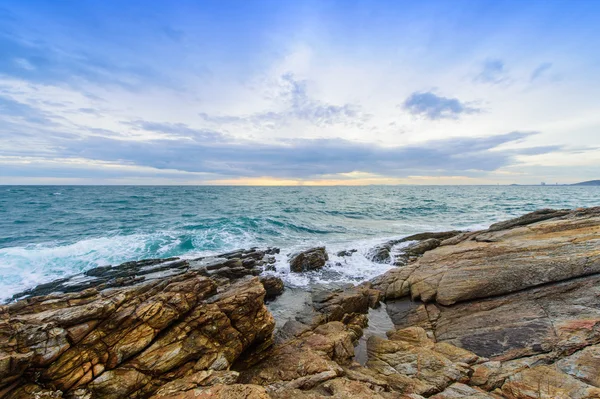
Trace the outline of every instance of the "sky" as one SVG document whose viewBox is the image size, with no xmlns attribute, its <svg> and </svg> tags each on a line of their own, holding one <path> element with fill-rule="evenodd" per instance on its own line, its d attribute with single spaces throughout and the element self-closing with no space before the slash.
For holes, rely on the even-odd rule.
<svg viewBox="0 0 600 399">
<path fill-rule="evenodd" d="M 463 1 L 231 1 L 3 0 L 0 4 L 0 184 L 195 184 L 264 185 L 461 184 L 510 184 L 569 183 L 600 178 L 600 0 Z"/>
</svg>

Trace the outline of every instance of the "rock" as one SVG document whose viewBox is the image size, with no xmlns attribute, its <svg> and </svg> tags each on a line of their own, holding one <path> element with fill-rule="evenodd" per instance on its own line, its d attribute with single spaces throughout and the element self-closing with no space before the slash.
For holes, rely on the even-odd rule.
<svg viewBox="0 0 600 399">
<path fill-rule="evenodd" d="M 355 249 L 351 249 L 349 250 L 345 250 L 339 251 L 336 255 L 336 256 L 341 257 L 349 257 L 353 255 L 353 253 L 357 252 L 357 250 Z"/>
<path fill-rule="evenodd" d="M 218 384 L 213 386 L 192 389 L 184 392 L 165 395 L 157 395 L 152 397 L 151 399 L 271 399 L 264 388 L 256 385 L 238 384 L 225 385 L 223 384 Z"/>
<path fill-rule="evenodd" d="M 160 279 L 151 279 L 127 286 L 85 290 L 81 292 L 29 298 L 0 308 L 0 359 L 7 359 L 0 363 L 0 388 L 13 383 L 9 397 L 18 397 L 38 388 L 26 384 L 30 371 L 39 374 L 39 380 L 50 392 L 59 391 L 68 396 L 92 399 L 103 398 L 147 397 L 160 386 L 184 375 L 189 370 L 220 370 L 228 368 L 241 354 L 253 348 L 260 348 L 272 342 L 274 319 L 264 306 L 265 289 L 257 278 L 246 278 L 218 289 L 216 283 L 198 271 L 188 271 Z"/>
<path fill-rule="evenodd" d="M 267 359 L 253 368 L 242 373 L 239 380 L 245 383 L 263 385 L 278 384 L 278 389 L 310 389 L 322 382 L 340 375 L 343 373 L 341 366 L 332 359 L 336 359 L 343 363 L 349 363 L 354 354 L 353 344 L 358 338 L 353 330 L 347 328 L 342 322 L 330 322 L 302 336 L 276 347 Z"/>
<path fill-rule="evenodd" d="M 201 275 L 224 281 L 237 279 L 247 276 L 256 276 L 261 273 L 260 262 L 272 263 L 275 259 L 266 253 L 277 253 L 278 249 L 274 247 L 263 252 L 255 248 L 250 250 L 239 250 L 217 256 L 204 257 L 191 260 L 182 260 L 178 258 L 156 259 L 149 259 L 132 262 L 127 262 L 117 266 L 103 266 L 91 269 L 82 274 L 40 285 L 34 288 L 13 296 L 13 301 L 29 297 L 37 297 L 52 294 L 60 294 L 78 292 L 90 289 L 97 290 L 130 286 L 149 281 L 166 278 L 185 273 L 192 270 Z"/>
<path fill-rule="evenodd" d="M 443 391 L 437 394 L 430 397 L 432 399 L 454 399 L 458 398 L 475 399 L 496 399 L 501 397 L 491 394 L 480 389 L 476 388 L 460 383 L 454 383 Z"/>
<path fill-rule="evenodd" d="M 325 247 L 317 247 L 292 255 L 290 258 L 290 270 L 293 272 L 302 272 L 321 269 L 325 265 L 329 258 L 327 253 Z"/>
<path fill-rule="evenodd" d="M 470 370 L 469 365 L 462 363 L 454 363 L 442 354 L 435 351 L 433 342 L 427 338 L 424 330 L 413 328 L 405 334 L 390 334 L 391 339 L 387 340 L 372 335 L 367 342 L 368 356 L 367 367 L 374 370 L 383 375 L 398 374 L 417 380 L 413 388 L 416 393 L 428 395 L 442 391 L 451 384 L 455 382 L 468 382 Z"/>
<path fill-rule="evenodd" d="M 408 236 L 402 239 L 403 242 L 414 241 L 422 241 L 432 239 L 436 239 L 442 241 L 456 236 L 463 233 L 462 231 L 454 230 L 455 231 L 437 232 L 430 232 L 420 233 Z"/>
<path fill-rule="evenodd" d="M 511 223 L 509 230 L 497 230 L 480 232 L 455 245 L 446 245 L 425 253 L 417 262 L 418 264 L 405 280 L 410 288 L 410 293 L 413 299 L 420 299 L 426 302 L 433 301 L 446 306 L 463 301 L 506 294 L 548 283 L 556 282 L 600 272 L 600 254 L 592 249 L 600 244 L 599 226 L 600 222 L 600 208 L 591 208 L 584 211 L 560 212 L 541 215 L 546 219 L 523 226 L 518 222 Z M 391 271 L 390 279 L 397 279 Z M 384 275 L 379 281 L 388 279 Z M 549 214 L 556 217 L 548 218 Z"/>
<path fill-rule="evenodd" d="M 455 388 L 461 388 L 463 396 L 500 395 L 507 398 L 587 398 L 598 397 L 600 366 L 597 344 L 600 340 L 600 214 L 600 207 L 570 211 L 555 211 L 545 210 L 491 226 L 488 230 L 457 235 L 445 241 L 438 247 L 425 252 L 421 258 L 403 268 L 391 270 L 372 281 L 373 288 L 381 290 L 385 297 L 387 311 L 397 328 L 420 326 L 436 339 L 433 350 L 455 363 L 470 365 L 472 374 L 468 384 L 482 389 L 486 392 L 468 393 L 465 386 L 456 384 L 434 397 L 458 394 Z"/>
<path fill-rule="evenodd" d="M 275 276 L 252 277 L 268 265 L 275 250 L 239 250 L 218 256 L 186 260 L 149 260 L 93 269 L 85 274 L 46 284 L 18 296 L 27 298 L 0 307 L 0 397 L 15 398 L 122 399 L 204 398 L 395 399 L 505 398 L 510 399 L 600 398 L 600 207 L 570 211 L 543 210 L 475 232 L 424 233 L 388 243 L 388 257 L 403 264 L 364 284 L 314 288 L 305 306 L 273 336 L 275 322 L 263 302 L 281 292 L 284 283 Z M 356 363 L 354 349 L 368 323 L 369 310 L 378 306 L 381 300 L 396 329 L 382 336 L 366 332 L 366 363 Z M 327 263 L 325 248 L 317 248 L 295 255 L 291 261 L 300 270 L 313 270 Z M 416 241 L 398 253 L 398 242 Z"/>
<path fill-rule="evenodd" d="M 418 241 L 418 242 L 406 247 L 399 256 L 396 256 L 396 266 L 403 266 L 408 262 L 410 257 L 420 256 L 427 251 L 435 248 L 441 244 L 442 240 L 449 239 L 461 233 L 460 231 L 449 231 L 447 232 L 431 232 L 416 234 L 399 239 L 391 240 L 376 246 L 367 253 L 366 257 L 376 263 L 390 263 L 392 259 L 392 249 L 397 245 L 405 242 Z"/>
<path fill-rule="evenodd" d="M 265 300 L 271 300 L 282 294 L 284 290 L 284 285 L 283 281 L 279 278 L 274 276 L 264 276 L 259 279 L 265 289 L 266 293 L 265 296 Z"/>
<path fill-rule="evenodd" d="M 402 298 L 410 295 L 410 286 L 407 280 L 418 266 L 413 264 L 404 267 L 392 269 L 382 275 L 375 278 L 371 281 L 374 288 L 382 292 L 383 296 L 386 300 L 390 300 L 398 298 Z"/>
<path fill-rule="evenodd" d="M 600 389 L 586 384 L 574 378 L 559 371 L 556 367 L 550 366 L 538 366 L 531 368 L 527 368 L 520 372 L 509 377 L 502 387 L 501 392 L 506 398 L 513 399 L 529 398 L 554 399 L 583 399 L 600 398 Z"/>
<path fill-rule="evenodd" d="M 153 398 L 158 398 L 171 397 L 176 394 L 180 394 L 196 388 L 221 384 L 232 384 L 236 383 L 239 377 L 239 373 L 232 371 L 225 371 L 203 370 L 163 385 L 157 390 Z"/>
<path fill-rule="evenodd" d="M 274 247 L 270 247 L 265 250 L 265 252 L 266 254 L 271 255 L 279 254 L 280 252 L 280 248 Z"/>
<path fill-rule="evenodd" d="M 561 217 L 567 215 L 572 212 L 566 209 L 560 210 L 546 209 L 542 209 L 525 215 L 517 218 L 502 222 L 497 223 L 491 225 L 487 231 L 491 232 L 510 229 L 514 227 L 530 225 L 531 224 L 550 219 Z"/>
<path fill-rule="evenodd" d="M 391 260 L 391 253 L 392 247 L 398 243 L 398 241 L 391 241 L 379 245 L 369 250 L 366 257 L 373 262 L 378 263 L 389 263 Z"/>
<path fill-rule="evenodd" d="M 584 348 L 561 360 L 556 363 L 557 366 L 562 372 L 572 376 L 585 383 L 596 387 L 600 387 L 600 346 L 596 345 L 592 345 Z"/>
<path fill-rule="evenodd" d="M 441 240 L 434 238 L 430 238 L 425 240 L 418 242 L 403 249 L 404 253 L 409 256 L 419 256 L 430 250 L 437 248 L 441 244 Z"/>
</svg>

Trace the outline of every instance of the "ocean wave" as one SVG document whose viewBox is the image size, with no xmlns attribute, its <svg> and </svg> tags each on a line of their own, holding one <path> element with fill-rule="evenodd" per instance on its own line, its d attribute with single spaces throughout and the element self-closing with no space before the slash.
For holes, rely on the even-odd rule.
<svg viewBox="0 0 600 399">
<path fill-rule="evenodd" d="M 255 246 L 256 238 L 249 234 L 232 234 L 226 231 L 205 231 L 192 235 L 169 231 L 162 231 L 150 234 L 117 235 L 106 237 L 91 238 L 68 244 L 55 242 L 14 247 L 0 248 L 0 298 L 5 299 L 25 289 L 63 277 L 79 273 L 94 267 L 119 264 L 127 261 L 161 257 L 182 256 L 191 257 L 209 255 L 239 248 Z"/>
</svg>

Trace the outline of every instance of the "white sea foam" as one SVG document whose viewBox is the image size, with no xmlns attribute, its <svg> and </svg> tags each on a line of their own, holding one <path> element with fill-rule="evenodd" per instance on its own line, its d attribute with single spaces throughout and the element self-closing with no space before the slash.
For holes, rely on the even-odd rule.
<svg viewBox="0 0 600 399">
<path fill-rule="evenodd" d="M 0 300 L 4 300 L 21 291 L 59 278 L 73 275 L 98 266 L 115 265 L 128 261 L 149 258 L 179 255 L 178 247 L 182 240 L 181 234 L 169 231 L 163 231 L 152 234 L 137 234 L 85 239 L 71 244 L 47 243 L 0 249 Z M 193 249 L 185 253 L 185 258 L 212 255 L 232 249 L 252 246 L 254 240 L 249 234 L 241 237 L 225 232 L 209 232 L 192 236 L 191 239 L 195 248 L 210 247 L 211 243 L 220 246 L 220 250 L 209 250 Z"/>
<path fill-rule="evenodd" d="M 316 284 L 326 285 L 333 283 L 337 284 L 344 283 L 356 283 L 369 280 L 381 274 L 394 267 L 390 264 L 375 263 L 367 258 L 368 251 L 374 246 L 386 241 L 392 237 L 364 240 L 352 242 L 334 242 L 330 243 L 318 242 L 311 245 L 303 245 L 299 244 L 287 249 L 282 249 L 281 253 L 276 256 L 275 270 L 274 274 L 283 279 L 286 285 L 294 287 L 307 287 Z M 325 245 L 329 256 L 329 261 L 326 267 L 318 271 L 299 273 L 290 272 L 289 259 L 288 254 L 319 245 Z M 357 251 L 350 256 L 339 258 L 336 254 L 341 250 L 356 249 Z"/>
<path fill-rule="evenodd" d="M 224 231 L 212 232 L 197 232 L 191 237 L 168 231 L 162 231 L 154 234 L 136 234 L 86 239 L 75 243 L 62 245 L 55 243 L 48 243 L 0 249 L 0 299 L 4 300 L 21 291 L 59 278 L 77 274 L 94 267 L 153 257 L 167 257 L 175 255 L 185 258 L 214 255 L 235 249 L 259 246 L 255 237 L 248 233 L 239 235 Z M 305 242 L 282 248 L 280 254 L 276 255 L 275 274 L 281 277 L 289 287 L 304 287 L 314 284 L 345 283 L 368 280 L 388 270 L 392 265 L 374 263 L 366 258 L 368 250 L 385 239 L 366 240 L 358 242 Z M 326 245 L 330 258 L 327 267 L 321 271 L 305 273 L 290 273 L 289 269 L 288 254 L 310 247 Z M 194 248 L 182 254 L 177 253 L 177 249 L 182 243 L 182 237 L 192 240 Z M 335 253 L 345 249 L 358 249 L 351 257 L 338 257 Z M 198 248 L 214 248 L 204 250 Z"/>
</svg>

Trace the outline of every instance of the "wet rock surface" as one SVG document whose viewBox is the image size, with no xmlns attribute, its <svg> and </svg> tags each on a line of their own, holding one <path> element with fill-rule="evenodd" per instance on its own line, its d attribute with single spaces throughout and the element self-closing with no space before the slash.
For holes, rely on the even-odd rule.
<svg viewBox="0 0 600 399">
<path fill-rule="evenodd" d="M 329 258 L 325 247 L 316 247 L 291 255 L 289 260 L 290 266 L 290 271 L 298 273 L 308 271 L 322 269 L 325 265 Z"/>
<path fill-rule="evenodd" d="M 277 277 L 263 273 L 277 249 L 237 251 L 211 258 L 133 261 L 116 267 L 102 267 L 19 294 L 19 300 L 0 307 L 0 398 L 154 398 L 258 398 L 356 398 L 449 399 L 600 398 L 600 208 L 574 210 L 543 210 L 475 232 L 424 233 L 384 244 L 390 258 L 397 266 L 367 284 L 315 288 L 304 296 L 293 317 L 275 333 L 275 322 L 264 301 L 291 300 L 295 290 L 282 292 L 284 283 Z M 377 309 L 381 301 L 395 328 L 383 334 L 361 338 L 368 327 L 370 309 Z M 297 270 L 311 270 L 327 264 L 326 249 L 317 247 L 289 259 Z M 355 345 L 366 341 L 365 361 L 357 363 Z"/>
</svg>

